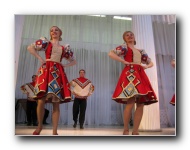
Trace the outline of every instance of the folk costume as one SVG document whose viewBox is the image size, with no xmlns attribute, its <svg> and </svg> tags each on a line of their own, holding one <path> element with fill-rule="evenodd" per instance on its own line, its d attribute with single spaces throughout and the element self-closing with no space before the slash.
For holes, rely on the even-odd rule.
<svg viewBox="0 0 190 150">
<path fill-rule="evenodd" d="M 158 102 L 157 98 L 148 78 L 142 66 L 141 67 L 141 63 L 146 64 L 150 64 L 151 60 L 148 56 L 145 50 L 133 50 L 129 47 L 126 47 L 128 46 L 124 44 L 117 47 L 113 50 L 112 51 L 119 56 L 125 57 L 124 58 L 124 60 L 132 64 L 125 65 L 125 66 L 121 74 L 114 92 L 112 98 L 114 100 L 119 103 L 121 103 L 126 104 L 128 99 L 135 97 L 137 103 L 143 103 L 146 105 L 152 104 L 153 103 Z"/>
<path fill-rule="evenodd" d="M 35 49 L 36 50 L 41 51 L 45 51 L 46 63 L 41 66 L 38 71 L 37 75 L 36 84 L 34 89 L 34 93 L 35 93 L 34 99 L 39 99 L 45 96 L 46 102 L 58 102 L 63 103 L 70 102 L 71 100 L 71 93 L 69 83 L 63 67 L 61 63 L 62 59 L 64 58 L 69 61 L 73 61 L 74 60 L 73 53 L 70 48 L 70 45 L 61 46 L 61 48 L 59 47 L 54 47 L 51 42 L 46 39 L 47 38 L 42 37 L 34 43 L 32 45 Z"/>
<path fill-rule="evenodd" d="M 71 90 L 75 97 L 73 105 L 73 117 L 74 123 L 75 121 L 74 127 L 76 127 L 78 118 L 78 114 L 79 115 L 79 119 L 80 127 L 81 129 L 85 128 L 83 126 L 85 119 L 85 115 L 87 104 L 87 97 L 91 95 L 94 91 L 94 86 L 91 82 L 91 81 L 83 77 L 78 77 L 80 78 L 73 79 L 70 83 L 72 89 Z M 80 115 L 79 113 L 80 111 Z"/>
</svg>

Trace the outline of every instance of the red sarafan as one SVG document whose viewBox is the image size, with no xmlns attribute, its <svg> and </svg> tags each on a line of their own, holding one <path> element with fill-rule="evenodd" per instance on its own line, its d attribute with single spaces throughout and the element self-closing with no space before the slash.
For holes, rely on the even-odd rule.
<svg viewBox="0 0 190 150">
<path fill-rule="evenodd" d="M 139 135 L 138 130 L 143 115 L 143 111 L 144 105 L 149 105 L 158 102 L 157 97 L 144 70 L 152 67 L 153 63 L 144 49 L 138 49 L 133 45 L 136 45 L 136 42 L 134 34 L 130 31 L 127 31 L 123 33 L 123 39 L 125 43 L 116 47 L 116 48 L 112 49 L 108 54 L 109 57 L 115 60 L 124 64 L 124 68 L 119 78 L 116 86 L 112 96 L 112 100 L 116 101 L 118 103 L 126 104 L 123 116 L 124 126 L 123 135 L 128 135 L 129 133 L 129 129 L 128 124 L 131 117 L 131 113 L 135 103 L 136 103 L 136 107 L 134 115 L 134 126 L 133 130 L 132 135 Z"/>
<path fill-rule="evenodd" d="M 41 65 L 39 69 L 38 69 L 36 81 L 34 89 L 34 94 L 33 99 L 38 100 L 37 111 L 38 122 L 38 126 L 37 128 L 33 133 L 33 135 L 39 135 L 41 131 L 43 126 L 43 122 L 44 106 L 46 102 L 54 103 L 53 104 L 52 122 L 53 126 L 53 135 L 58 135 L 57 130 L 58 122 L 60 115 L 60 111 L 59 104 L 64 103 L 71 102 L 71 95 L 70 86 L 65 72 L 64 67 L 67 67 L 72 66 L 76 64 L 76 61 L 73 56 L 73 52 L 72 52 L 69 44 L 63 45 L 62 45 L 58 42 L 61 41 L 62 30 L 58 27 L 56 26 L 52 26 L 49 31 L 51 39 L 49 41 L 47 38 L 43 37 L 35 41 L 35 42 L 28 46 L 28 51 L 38 59 L 41 63 Z M 36 51 L 44 51 L 45 53 L 45 59 L 40 56 Z M 61 63 L 63 58 L 67 60 L 70 63 L 64 64 Z"/>
</svg>

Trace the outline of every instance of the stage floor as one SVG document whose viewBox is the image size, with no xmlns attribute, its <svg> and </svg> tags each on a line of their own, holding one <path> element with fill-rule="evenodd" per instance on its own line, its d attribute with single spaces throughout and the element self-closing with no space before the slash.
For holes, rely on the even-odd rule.
<svg viewBox="0 0 190 150">
<path fill-rule="evenodd" d="M 55 136 L 133 136 L 135 135 L 122 135 L 123 131 L 123 126 L 90 126 L 86 125 L 85 124 L 84 129 L 80 129 L 79 126 L 79 125 L 75 128 L 72 127 L 72 125 L 59 125 L 58 128 L 58 134 L 60 134 Z M 138 136 L 176 136 L 176 133 L 175 128 L 163 128 L 159 131 L 140 131 Z M 15 135 L 20 136 L 31 136 L 36 127 L 34 126 L 28 126 L 25 124 L 16 124 L 15 127 Z M 44 127 L 42 131 L 41 132 L 40 136 L 52 136 L 52 125 L 44 125 Z M 130 130 L 130 134 L 131 134 L 132 130 L 131 128 Z"/>
</svg>

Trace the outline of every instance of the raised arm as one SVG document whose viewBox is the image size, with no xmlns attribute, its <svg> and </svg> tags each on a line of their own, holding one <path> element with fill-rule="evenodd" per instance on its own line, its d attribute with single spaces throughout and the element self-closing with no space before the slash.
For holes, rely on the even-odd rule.
<svg viewBox="0 0 190 150">
<path fill-rule="evenodd" d="M 144 68 L 145 69 L 153 67 L 154 64 L 153 63 L 151 59 L 152 58 L 149 58 L 148 54 L 144 51 L 146 50 L 142 50 L 140 51 L 142 56 L 141 55 L 141 60 L 142 64 L 145 64 L 141 66 Z"/>
<path fill-rule="evenodd" d="M 109 57 L 124 64 L 128 64 L 130 63 L 126 61 L 113 52 L 113 50 L 111 50 L 108 54 Z"/>
<path fill-rule="evenodd" d="M 71 60 L 67 60 L 70 62 L 66 64 L 63 64 L 64 67 L 69 67 L 77 64 L 77 62 L 74 58 Z"/>
<path fill-rule="evenodd" d="M 149 64 L 143 65 L 141 66 L 145 69 L 150 68 L 154 66 L 153 62 L 151 62 L 153 61 L 149 62 Z"/>
<path fill-rule="evenodd" d="M 42 64 L 46 63 L 45 62 L 45 60 L 43 60 L 43 58 L 36 52 L 35 48 L 36 47 L 32 44 L 28 46 L 27 49 L 30 53 L 38 59 L 41 63 Z"/>
</svg>

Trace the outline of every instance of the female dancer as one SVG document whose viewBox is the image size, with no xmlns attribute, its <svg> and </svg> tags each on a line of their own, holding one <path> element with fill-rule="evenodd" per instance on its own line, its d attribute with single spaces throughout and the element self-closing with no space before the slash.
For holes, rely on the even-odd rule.
<svg viewBox="0 0 190 150">
<path fill-rule="evenodd" d="M 73 52 L 71 50 L 69 45 L 64 46 L 60 45 L 59 41 L 63 40 L 61 39 L 62 32 L 60 28 L 56 26 L 52 26 L 50 29 L 50 36 L 51 38 L 49 42 L 46 38 L 41 38 L 34 43 L 28 46 L 28 51 L 37 58 L 41 62 L 41 66 L 38 71 L 35 88 L 34 89 L 35 94 L 34 99 L 38 99 L 37 111 L 38 125 L 37 129 L 33 132 L 33 135 L 39 135 L 42 129 L 44 112 L 44 106 L 45 102 L 51 102 L 53 105 L 52 124 L 53 122 L 53 135 L 58 135 L 57 130 L 60 113 L 59 104 L 62 103 L 70 102 L 71 100 L 71 92 L 69 89 L 69 83 L 66 75 L 64 71 L 64 67 L 66 67 L 71 66 L 76 64 L 76 61 L 73 56 Z M 35 51 L 38 51 L 41 50 L 45 51 L 46 60 L 45 60 Z M 70 62 L 67 64 L 61 64 L 61 62 L 63 58 L 67 59 Z"/>
<path fill-rule="evenodd" d="M 124 129 L 123 134 L 128 136 L 129 132 L 128 124 L 131 116 L 131 112 L 133 107 L 135 103 L 137 103 L 135 112 L 134 117 L 133 135 L 138 135 L 138 129 L 142 118 L 144 105 L 148 105 L 157 102 L 157 98 L 155 94 L 147 76 L 144 70 L 153 66 L 153 64 L 151 60 L 148 56 L 146 52 L 143 50 L 138 49 L 134 46 L 136 43 L 134 34 L 130 31 L 126 31 L 123 35 L 123 39 L 125 42 L 125 44 L 121 45 L 110 51 L 108 55 L 113 59 L 117 61 L 122 62 L 125 66 L 121 74 L 114 92 L 112 98 L 114 100 L 119 103 L 127 104 L 126 107 L 124 111 Z M 124 59 L 120 57 L 121 56 L 125 57 L 124 58 Z M 146 65 L 141 65 L 144 64 Z"/>
</svg>

